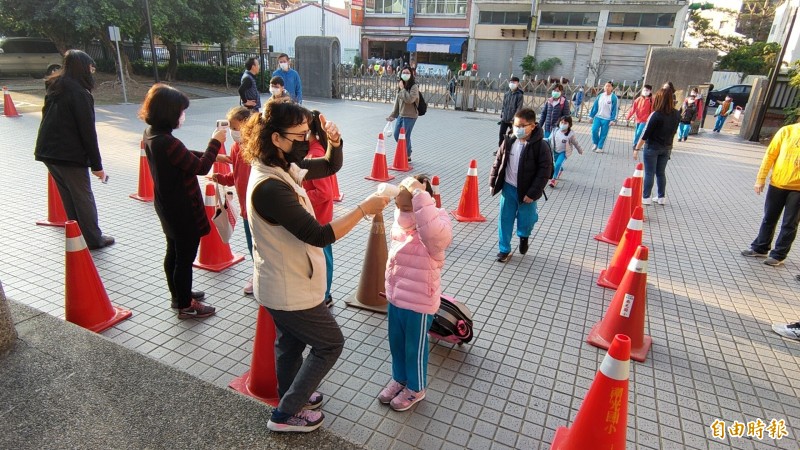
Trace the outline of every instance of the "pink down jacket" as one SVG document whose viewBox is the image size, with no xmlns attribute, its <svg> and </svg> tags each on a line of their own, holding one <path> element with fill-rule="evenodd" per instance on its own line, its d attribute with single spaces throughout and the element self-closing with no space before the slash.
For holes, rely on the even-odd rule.
<svg viewBox="0 0 800 450">
<path fill-rule="evenodd" d="M 413 197 L 412 202 L 416 228 L 404 231 L 395 221 L 391 230 L 391 243 L 385 276 L 385 283 L 387 298 L 396 307 L 410 310 L 424 314 L 434 314 L 439 310 L 441 290 L 440 284 L 441 272 L 445 259 L 445 250 L 452 242 L 452 225 L 446 210 L 436 208 L 433 198 L 425 191 Z"/>
</svg>

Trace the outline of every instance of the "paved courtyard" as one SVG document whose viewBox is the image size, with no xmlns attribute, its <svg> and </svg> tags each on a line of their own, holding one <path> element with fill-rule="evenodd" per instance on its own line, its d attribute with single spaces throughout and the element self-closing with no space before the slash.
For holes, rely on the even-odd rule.
<svg viewBox="0 0 800 450">
<path fill-rule="evenodd" d="M 548 191 L 549 201 L 539 201 L 540 216 L 527 256 L 515 254 L 508 264 L 496 263 L 498 199 L 489 197 L 487 183 L 497 130 L 495 115 L 430 109 L 417 123 L 413 135 L 413 171 L 440 176 L 443 207 L 456 209 L 470 159 L 477 159 L 481 186 L 480 204 L 486 223 L 453 223 L 454 238 L 443 273 L 443 290 L 466 304 L 474 313 L 476 338 L 466 346 L 432 343 L 427 399 L 408 412 L 397 413 L 378 403 L 375 397 L 391 375 L 385 316 L 344 306 L 358 284 L 369 227 L 365 221 L 335 246 L 334 313 L 347 339 L 345 352 L 319 389 L 325 394 L 326 428 L 369 449 L 548 449 L 557 427 L 571 424 L 605 352 L 584 343 L 589 330 L 602 316 L 615 292 L 596 285 L 598 274 L 609 262 L 615 248 L 591 238 L 602 229 L 624 178 L 634 171 L 630 151 L 633 128 L 612 127 L 605 155 L 592 154 L 586 122 L 575 126 L 586 154 L 568 159 L 559 187 Z M 627 436 L 629 449 L 798 449 L 800 426 L 800 345 L 772 333 L 769 323 L 800 320 L 800 296 L 794 276 L 800 272 L 800 254 L 796 249 L 778 269 L 738 255 L 756 235 L 764 200 L 751 189 L 765 147 L 707 131 L 675 146 L 668 168 L 667 205 L 647 206 L 643 241 L 650 248 L 646 330 L 654 344 L 645 363 L 632 362 Z M 103 232 L 115 236 L 118 244 L 92 254 L 111 301 L 133 311 L 133 317 L 102 333 L 107 338 L 220 387 L 244 373 L 250 366 L 257 304 L 240 290 L 253 269 L 249 259 L 219 274 L 195 269 L 195 288 L 204 290 L 219 314 L 208 319 L 181 321 L 171 309 L 162 270 L 164 239 L 152 205 L 127 198 L 136 191 L 142 123 L 136 117 L 137 105 L 97 107 L 98 131 L 109 183 L 93 183 Z M 32 157 L 40 115 L 28 108 L 19 119 L 0 118 L 0 170 L 7 213 L 0 215 L 0 278 L 9 297 L 61 318 L 64 314 L 64 229 L 35 226 L 46 217 L 46 168 Z M 375 189 L 376 183 L 363 179 L 370 171 L 376 138 L 392 105 L 312 99 L 305 103 L 340 124 L 345 141 L 345 164 L 338 177 L 344 201 L 335 207 L 335 215 L 346 211 Z M 184 128 L 174 133 L 192 148 L 203 149 L 215 123 L 237 100 L 229 97 L 192 101 Z M 760 419 L 768 426 L 773 419 L 784 420 L 789 435 L 780 439 L 730 436 L 714 439 L 710 425 L 716 421 L 747 423 Z M 237 229 L 231 247 L 246 255 L 244 234 Z M 395 150 L 393 140 L 386 145 L 390 163 Z M 387 208 L 384 218 L 390 224 L 393 210 Z"/>
</svg>

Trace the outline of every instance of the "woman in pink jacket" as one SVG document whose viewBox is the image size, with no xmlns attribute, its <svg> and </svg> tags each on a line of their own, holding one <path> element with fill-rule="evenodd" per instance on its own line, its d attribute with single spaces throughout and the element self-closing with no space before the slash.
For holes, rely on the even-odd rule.
<svg viewBox="0 0 800 450">
<path fill-rule="evenodd" d="M 627 116 L 627 120 L 630 121 L 631 117 L 635 115 L 635 131 L 633 143 L 633 147 L 635 148 L 641 136 L 649 117 L 653 110 L 652 87 L 651 85 L 644 85 L 640 96 L 634 100 L 633 106 Z"/>
<path fill-rule="evenodd" d="M 400 185 L 400 192 L 396 199 L 395 221 L 391 230 L 391 244 L 385 277 L 386 294 L 389 302 L 388 313 L 388 329 L 390 349 L 392 357 L 392 379 L 378 396 L 379 401 L 397 411 L 405 411 L 425 397 L 429 349 L 428 344 L 428 333 L 440 304 L 440 277 L 445 258 L 445 250 L 452 242 L 452 224 L 446 211 L 435 206 L 431 184 L 426 176 L 407 177 Z"/>
</svg>

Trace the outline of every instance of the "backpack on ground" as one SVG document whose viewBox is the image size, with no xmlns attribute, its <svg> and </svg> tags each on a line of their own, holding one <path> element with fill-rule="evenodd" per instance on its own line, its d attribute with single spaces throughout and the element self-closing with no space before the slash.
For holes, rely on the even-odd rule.
<svg viewBox="0 0 800 450">
<path fill-rule="evenodd" d="M 463 304 L 448 296 L 442 295 L 440 307 L 434 318 L 432 325 L 429 331 L 429 335 L 434 338 L 458 345 L 470 342 L 473 337 L 473 328 L 472 315 L 468 308 Z"/>
<path fill-rule="evenodd" d="M 426 101 L 425 101 L 421 91 L 419 92 L 418 93 L 419 99 L 417 107 L 418 115 L 422 116 L 426 114 L 428 105 L 427 105 Z"/>
</svg>

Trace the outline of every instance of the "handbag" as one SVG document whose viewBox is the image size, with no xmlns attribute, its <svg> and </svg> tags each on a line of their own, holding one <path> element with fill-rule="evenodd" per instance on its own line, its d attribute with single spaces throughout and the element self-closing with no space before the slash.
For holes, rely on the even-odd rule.
<svg viewBox="0 0 800 450">
<path fill-rule="evenodd" d="M 233 203 L 228 197 L 232 198 L 234 193 L 229 191 L 223 196 L 220 195 L 220 186 L 216 184 L 215 194 L 216 198 L 216 206 L 214 215 L 212 219 L 223 242 L 228 244 L 233 233 L 236 223 L 236 217 L 238 214 Z"/>
</svg>

